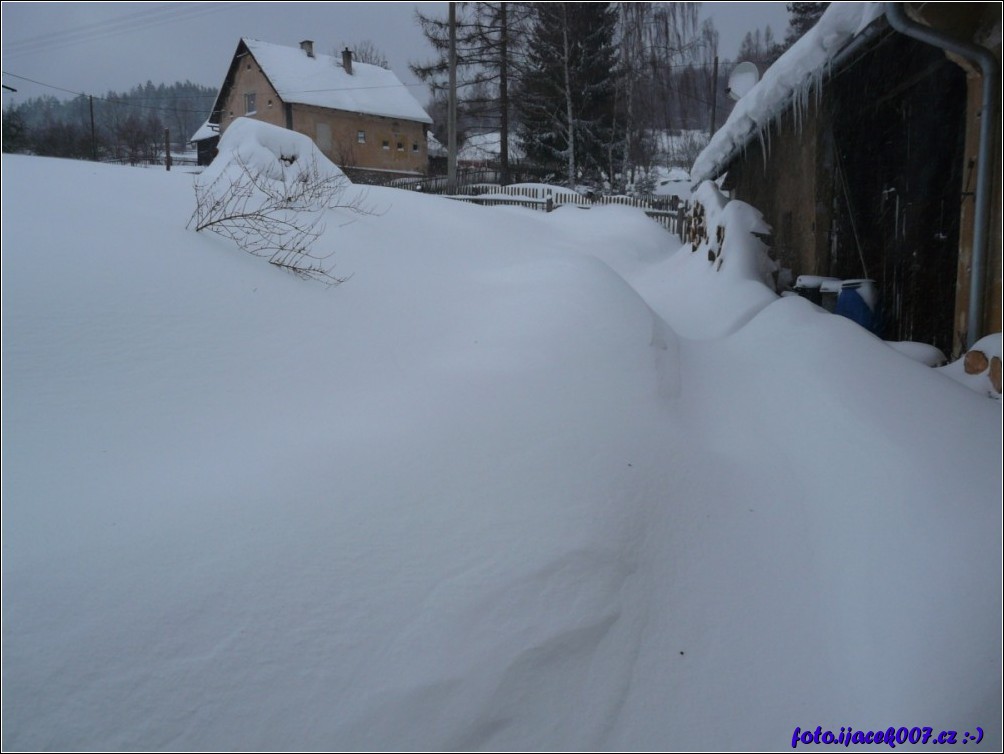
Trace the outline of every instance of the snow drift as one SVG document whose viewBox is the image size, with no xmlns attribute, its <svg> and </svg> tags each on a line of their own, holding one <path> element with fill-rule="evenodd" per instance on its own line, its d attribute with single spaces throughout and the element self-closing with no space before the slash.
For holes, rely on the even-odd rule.
<svg viewBox="0 0 1004 754">
<path fill-rule="evenodd" d="M 787 749 L 795 727 L 927 725 L 962 731 L 981 725 L 990 748 L 1000 745 L 1000 406 L 889 348 L 859 327 L 796 298 L 778 298 L 741 258 L 735 280 L 632 208 L 490 209 L 389 189 L 369 190 L 383 212 L 328 224 L 319 242 L 336 243 L 349 283 L 330 289 L 278 274 L 221 238 L 183 229 L 192 201 L 189 175 L 5 155 L 3 247 L 4 747 L 15 749 Z"/>
<path fill-rule="evenodd" d="M 207 230 L 220 234 L 251 254 L 267 257 L 271 264 L 302 277 L 329 283 L 344 282 L 332 275 L 326 261 L 333 253 L 318 250 L 316 246 L 325 229 L 324 219 L 328 211 L 340 208 L 359 213 L 367 212 L 360 195 L 344 198 L 350 183 L 342 171 L 325 157 L 308 137 L 286 129 L 246 118 L 239 118 L 226 130 L 219 143 L 217 155 L 212 164 L 194 181 L 196 208 L 188 224 L 197 231 Z"/>
</svg>

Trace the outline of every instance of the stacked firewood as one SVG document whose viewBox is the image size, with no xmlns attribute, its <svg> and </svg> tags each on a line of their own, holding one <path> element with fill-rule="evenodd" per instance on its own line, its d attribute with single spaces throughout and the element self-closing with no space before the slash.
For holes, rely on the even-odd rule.
<svg viewBox="0 0 1004 754">
<path fill-rule="evenodd" d="M 688 239 L 692 247 L 692 252 L 696 252 L 701 244 L 707 241 L 706 213 L 702 204 L 695 201 L 692 207 L 689 225 L 689 235 Z"/>
<path fill-rule="evenodd" d="M 974 375 L 986 375 L 991 388 L 999 397 L 1002 393 L 1002 362 L 1000 357 L 996 355 L 988 358 L 987 354 L 980 350 L 974 348 L 966 353 L 964 360 L 964 367 L 967 374 Z"/>
</svg>

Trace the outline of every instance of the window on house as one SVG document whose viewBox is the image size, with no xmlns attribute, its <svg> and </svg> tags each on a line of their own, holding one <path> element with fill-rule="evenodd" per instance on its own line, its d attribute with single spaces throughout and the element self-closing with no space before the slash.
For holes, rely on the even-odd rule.
<svg viewBox="0 0 1004 754">
<path fill-rule="evenodd" d="M 385 140 L 382 143 L 382 149 L 385 150 L 389 150 L 389 141 Z"/>
<path fill-rule="evenodd" d="M 417 143 L 413 143 L 412 146 L 412 151 L 414 152 L 418 152 L 419 150 L 419 146 Z"/>
<path fill-rule="evenodd" d="M 397 151 L 404 151 L 404 147 L 402 142 L 397 142 Z"/>
<path fill-rule="evenodd" d="M 357 133 L 357 142 L 361 144 L 366 144 L 366 132 L 363 130 L 358 130 Z"/>
<path fill-rule="evenodd" d="M 256 113 L 256 93 L 244 93 L 245 107 L 245 114 L 250 115 Z"/>
<path fill-rule="evenodd" d="M 270 98 L 267 103 L 267 107 L 270 108 L 272 108 L 273 104 L 273 102 Z"/>
</svg>

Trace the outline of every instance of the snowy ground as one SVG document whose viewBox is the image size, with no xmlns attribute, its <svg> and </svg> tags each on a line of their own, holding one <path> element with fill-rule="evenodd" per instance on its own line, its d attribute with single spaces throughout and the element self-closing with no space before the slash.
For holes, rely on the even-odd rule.
<svg viewBox="0 0 1004 754">
<path fill-rule="evenodd" d="M 5 155 L 3 161 L 3 739 L 4 749 L 596 749 L 788 749 L 795 729 L 918 727 L 987 733 L 977 751 L 1001 746 L 1001 405 L 894 351 L 849 321 L 714 270 L 638 210 L 614 206 L 540 213 L 516 208 L 485 208 L 393 189 L 369 189 L 365 200 L 378 214 L 329 222 L 324 240 L 347 283 L 333 288 L 293 278 L 216 237 L 184 230 L 193 206 L 192 175 Z"/>
</svg>

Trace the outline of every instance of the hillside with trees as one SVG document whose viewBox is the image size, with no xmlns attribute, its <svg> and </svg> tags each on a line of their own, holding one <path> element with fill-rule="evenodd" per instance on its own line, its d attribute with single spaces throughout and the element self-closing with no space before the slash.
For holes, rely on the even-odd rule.
<svg viewBox="0 0 1004 754">
<path fill-rule="evenodd" d="M 3 151 L 32 153 L 38 155 L 136 163 L 160 160 L 164 153 L 165 129 L 169 130 L 172 149 L 185 149 L 188 139 L 209 116 L 218 90 L 188 81 L 156 85 L 148 81 L 122 93 L 110 91 L 103 96 L 80 95 L 66 101 L 49 96 L 30 98 L 3 111 Z"/>
</svg>

